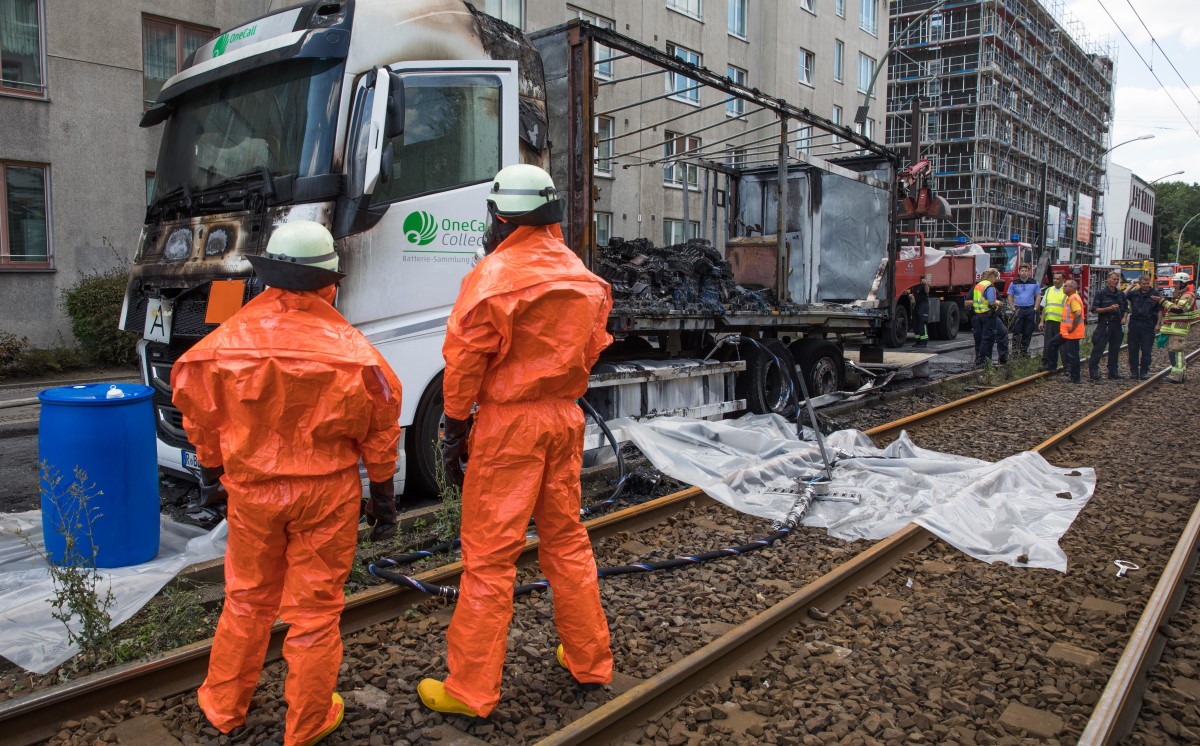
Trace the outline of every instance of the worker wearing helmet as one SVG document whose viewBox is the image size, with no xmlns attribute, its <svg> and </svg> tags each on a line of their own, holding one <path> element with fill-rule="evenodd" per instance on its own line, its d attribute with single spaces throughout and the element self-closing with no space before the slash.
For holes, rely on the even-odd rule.
<svg viewBox="0 0 1200 746">
<path fill-rule="evenodd" d="M 499 700 L 508 626 L 512 617 L 516 559 L 525 545 L 530 517 L 534 518 L 539 539 L 539 564 L 552 586 L 554 616 L 560 640 L 558 659 L 580 684 L 602 684 L 612 681 L 612 660 L 607 623 L 600 601 L 595 559 L 580 517 L 584 416 L 576 401 L 586 391 L 590 369 L 612 339 L 605 328 L 612 301 L 609 285 L 589 271 L 561 239 L 562 205 L 548 172 L 530 165 L 513 165 L 498 172 L 487 199 L 488 223 L 484 241 L 488 254 L 466 276 L 449 320 L 443 351 L 446 363 L 443 387 L 446 424 L 443 451 L 448 476 L 463 482 L 461 541 L 464 567 L 458 602 L 447 634 L 449 675 L 444 682 L 427 677 L 417 688 L 424 705 L 441 712 L 487 717 Z M 469 437 L 470 462 L 466 462 L 468 420 L 477 404 Z"/>
<path fill-rule="evenodd" d="M 226 599 L 215 635 L 207 675 L 197 697 L 208 720 L 224 734 L 243 724 L 259 677 L 273 624 L 278 616 L 290 625 L 282 650 L 288 665 L 285 746 L 317 743 L 341 724 L 344 704 L 334 688 L 343 652 L 339 629 L 344 586 L 354 557 L 360 509 L 365 511 L 375 539 L 394 532 L 397 520 L 393 483 L 399 438 L 400 383 L 386 361 L 332 306 L 341 273 L 332 235 L 319 223 L 300 221 L 280 224 L 270 237 L 265 256 L 249 257 L 257 276 L 268 287 L 181 357 L 172 370 L 173 398 L 201 466 L 201 491 L 208 505 L 227 500 L 229 530 L 225 559 Z M 359 470 L 360 459 L 370 479 L 370 498 L 363 504 Z"/>
<path fill-rule="evenodd" d="M 1158 331 L 1167 337 L 1167 347 L 1171 365 L 1170 372 L 1166 379 L 1169 383 L 1184 383 L 1186 375 L 1186 357 L 1185 353 L 1186 339 L 1192 326 L 1200 317 L 1200 313 L 1197 309 L 1195 293 L 1188 286 L 1192 279 L 1184 272 L 1178 272 L 1173 277 L 1174 293 L 1172 299 L 1164 299 L 1162 305 L 1163 313 Z"/>
</svg>

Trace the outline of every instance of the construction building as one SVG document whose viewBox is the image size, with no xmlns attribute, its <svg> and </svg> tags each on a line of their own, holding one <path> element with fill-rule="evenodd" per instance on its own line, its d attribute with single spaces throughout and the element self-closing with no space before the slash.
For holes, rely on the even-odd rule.
<svg viewBox="0 0 1200 746">
<path fill-rule="evenodd" d="M 953 205 L 953 219 L 942 223 L 923 222 L 921 228 L 935 244 L 1013 240 L 1014 235 L 1038 248 L 1058 249 L 1050 255 L 1054 261 L 1089 262 L 1095 258 L 1102 209 L 1103 177 L 1113 105 L 1114 56 L 1111 45 L 1089 41 L 1081 24 L 1067 19 L 1058 0 L 895 0 L 891 5 L 891 38 L 897 50 L 890 56 L 886 144 L 906 152 L 913 135 L 911 109 L 914 97 L 920 97 L 921 119 L 918 132 L 921 157 L 932 161 L 938 192 Z"/>
</svg>

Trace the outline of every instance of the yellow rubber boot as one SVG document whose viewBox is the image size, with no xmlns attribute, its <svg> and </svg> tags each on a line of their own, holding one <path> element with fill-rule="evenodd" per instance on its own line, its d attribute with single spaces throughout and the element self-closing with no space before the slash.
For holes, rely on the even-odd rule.
<svg viewBox="0 0 1200 746">
<path fill-rule="evenodd" d="M 332 701 L 330 710 L 327 719 L 328 725 L 321 730 L 315 737 L 307 742 L 307 746 L 313 746 L 321 741 L 328 736 L 342 724 L 344 717 L 344 702 L 341 696 L 336 692 L 332 694 Z"/>
<path fill-rule="evenodd" d="M 424 705 L 432 710 L 448 714 L 457 714 L 472 717 L 480 717 L 475 711 L 446 691 L 442 681 L 430 678 L 425 678 L 419 682 L 417 689 L 420 698 Z"/>
<path fill-rule="evenodd" d="M 564 648 L 561 643 L 557 648 L 556 653 L 556 657 L 559 663 L 564 669 L 568 668 L 565 661 Z"/>
</svg>

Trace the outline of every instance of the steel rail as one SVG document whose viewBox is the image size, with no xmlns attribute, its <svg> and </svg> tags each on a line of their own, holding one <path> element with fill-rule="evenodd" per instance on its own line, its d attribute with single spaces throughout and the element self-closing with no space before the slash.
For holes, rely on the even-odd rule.
<svg viewBox="0 0 1200 746">
<path fill-rule="evenodd" d="M 963 398 L 931 409 L 871 428 L 864 432 L 869 436 L 874 437 L 898 432 L 909 426 L 916 424 L 924 424 L 930 421 L 946 416 L 963 406 L 995 395 L 1021 387 L 1051 375 L 1046 370 Z"/>
<path fill-rule="evenodd" d="M 717 679 L 761 656 L 805 619 L 812 607 L 828 612 L 840 604 L 849 593 L 886 575 L 900 559 L 933 543 L 935 535 L 915 524 L 910 524 L 780 602 L 626 692 L 584 715 L 550 736 L 537 742 L 537 746 L 574 746 L 578 744 L 606 744 L 618 742 L 622 736 L 645 721 L 661 715 L 704 684 Z M 1043 455 L 1095 424 L 1131 398 L 1143 392 L 1167 374 L 1166 368 L 1051 437 L 1033 449 Z M 872 429 L 877 432 L 891 432 L 904 424 L 934 419 L 963 406 L 1048 375 L 1041 373 L 959 400 L 931 411 Z"/>
</svg>

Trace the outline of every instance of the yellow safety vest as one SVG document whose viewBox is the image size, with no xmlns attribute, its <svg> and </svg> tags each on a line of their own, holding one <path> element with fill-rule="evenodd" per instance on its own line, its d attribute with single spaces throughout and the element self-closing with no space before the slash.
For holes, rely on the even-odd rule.
<svg viewBox="0 0 1200 746">
<path fill-rule="evenodd" d="M 1065 296 L 1065 291 L 1061 288 L 1057 288 L 1051 285 L 1044 292 L 1042 304 L 1044 311 L 1043 321 L 1056 321 L 1061 322 L 1063 313 L 1063 304 Z"/>
<path fill-rule="evenodd" d="M 992 287 L 992 283 L 986 280 L 982 280 L 974 286 L 973 293 L 973 312 L 977 314 L 987 313 L 990 308 L 990 304 L 985 295 L 986 289 Z"/>
<path fill-rule="evenodd" d="M 1162 307 L 1166 310 L 1160 329 L 1161 333 L 1184 336 L 1188 334 L 1192 325 L 1200 318 L 1200 313 L 1196 310 L 1195 295 L 1185 290 L 1177 299 L 1165 301 Z"/>
</svg>

